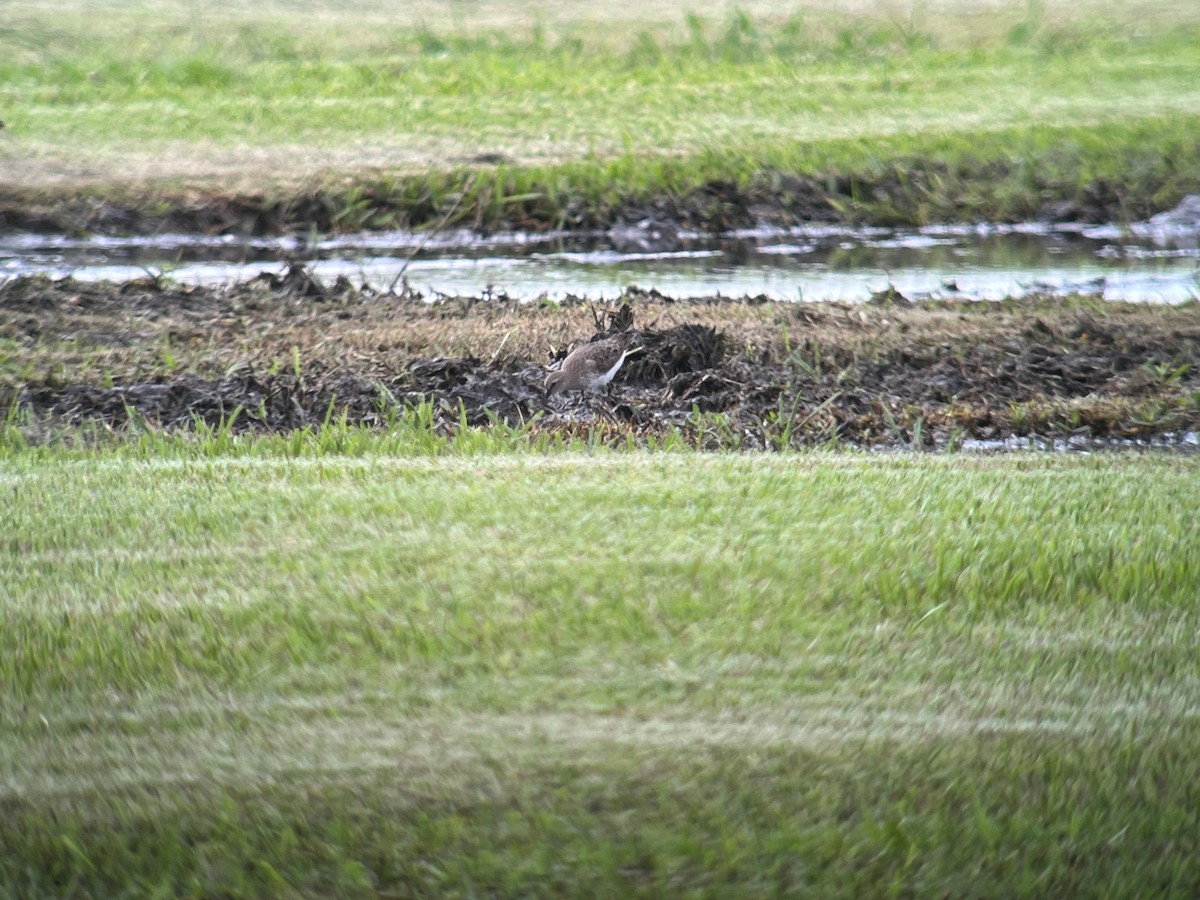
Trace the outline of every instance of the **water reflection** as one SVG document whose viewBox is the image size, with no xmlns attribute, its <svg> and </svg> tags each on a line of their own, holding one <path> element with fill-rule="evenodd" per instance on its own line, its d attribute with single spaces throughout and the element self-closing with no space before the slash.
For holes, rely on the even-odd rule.
<svg viewBox="0 0 1200 900">
<path fill-rule="evenodd" d="M 396 232 L 316 238 L 293 237 L 254 239 L 177 235 L 148 238 L 75 238 L 40 235 L 0 235 L 0 278 L 39 273 L 90 280 L 127 280 L 162 271 L 181 284 L 219 284 L 248 279 L 262 271 L 281 271 L 287 261 L 305 261 L 323 279 L 341 276 L 382 288 L 403 275 L 414 288 L 432 294 L 478 294 L 488 290 L 523 299 L 566 296 L 613 297 L 632 283 L 678 297 L 763 295 L 779 300 L 865 300 L 889 284 L 911 299 L 955 297 L 994 299 L 1031 293 L 1093 293 L 1111 300 L 1174 303 L 1200 298 L 1200 248 L 1162 245 L 1119 229 L 1029 224 L 1024 226 L 940 226 L 914 231 L 818 227 L 736 232 L 717 239 L 684 233 L 670 233 L 668 246 L 638 241 L 637 229 L 617 233 L 479 236 L 466 231 L 430 236 Z"/>
</svg>

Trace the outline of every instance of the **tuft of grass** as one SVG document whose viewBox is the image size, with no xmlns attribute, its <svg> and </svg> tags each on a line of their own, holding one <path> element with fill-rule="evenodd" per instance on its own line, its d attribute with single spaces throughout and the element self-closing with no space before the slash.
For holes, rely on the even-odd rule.
<svg viewBox="0 0 1200 900">
<path fill-rule="evenodd" d="M 242 406 L 213 423 L 193 414 L 189 428 L 163 428 L 151 423 L 134 407 L 125 406 L 125 428 L 63 427 L 49 433 L 39 428 L 27 411 L 14 402 L 0 426 L 0 458 L 49 459 L 61 455 L 85 459 L 98 450 L 131 459 L 255 459 L 400 456 L 411 458 L 450 456 L 485 456 L 520 453 L 594 452 L 613 449 L 662 451 L 693 449 L 693 442 L 682 429 L 658 435 L 638 435 L 630 428 L 613 423 L 568 421 L 545 428 L 540 413 L 521 423 L 511 424 L 492 414 L 482 426 L 469 425 L 465 408 L 460 403 L 457 417 L 448 427 L 431 400 L 415 404 L 381 403 L 382 420 L 377 424 L 350 423 L 344 408 L 339 413 L 336 396 L 331 398 L 323 422 L 280 432 L 262 432 L 239 427 L 248 417 Z"/>
</svg>

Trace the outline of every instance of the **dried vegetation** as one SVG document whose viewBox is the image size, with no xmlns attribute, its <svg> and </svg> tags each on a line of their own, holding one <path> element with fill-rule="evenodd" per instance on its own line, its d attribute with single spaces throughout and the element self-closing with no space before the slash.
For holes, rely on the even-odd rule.
<svg viewBox="0 0 1200 900">
<path fill-rule="evenodd" d="M 327 287 L 301 267 L 225 289 L 188 288 L 150 279 L 115 286 L 28 278 L 0 287 L 0 401 L 44 441 L 88 423 L 119 430 L 134 417 L 164 428 L 216 425 L 237 416 L 235 429 L 281 432 L 344 416 L 347 422 L 381 426 L 396 408 L 431 401 L 439 428 L 494 423 L 571 431 L 596 421 L 621 442 L 680 430 L 697 446 L 752 449 L 825 444 L 951 446 L 965 438 L 1004 438 L 1014 435 L 1144 438 L 1185 433 L 1200 424 L 1200 322 L 1193 304 L 1173 308 L 1115 304 L 1088 298 L 910 304 L 897 295 L 866 305 L 777 303 L 755 298 L 681 301 L 631 287 L 617 303 L 597 305 L 583 301 L 522 303 L 500 296 L 440 298 L 358 288 L 343 280 Z M 636 327 L 645 351 L 631 357 L 613 385 L 612 396 L 597 402 L 543 397 L 545 370 L 577 343 L 605 330 Z"/>
</svg>

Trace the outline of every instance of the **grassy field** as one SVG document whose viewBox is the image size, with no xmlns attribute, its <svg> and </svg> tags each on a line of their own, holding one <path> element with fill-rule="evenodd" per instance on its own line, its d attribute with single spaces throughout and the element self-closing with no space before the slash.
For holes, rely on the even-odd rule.
<svg viewBox="0 0 1200 900">
<path fill-rule="evenodd" d="M 760 895 L 799 889 L 820 895 L 1193 896 L 1200 884 L 1192 840 L 1200 821 L 1197 781 L 1200 555 L 1193 514 L 1200 502 L 1197 461 L 1176 457 L 936 457 L 809 454 L 753 458 L 686 454 L 428 455 L 439 446 L 401 454 L 381 440 L 361 458 L 288 452 L 278 441 L 206 458 L 181 444 L 144 453 L 133 443 L 103 451 L 7 450 L 0 461 L 0 687 L 0 894 L 11 896 L 340 896 L 631 894 Z"/>
<path fill-rule="evenodd" d="M 550 357 L 596 325 L 590 308 L 406 301 L 342 292 L 177 292 L 154 279 L 110 289 L 49 282 L 9 285 L 0 350 L 0 662 L 0 897 L 651 896 L 1194 896 L 1200 893 L 1200 787 L 1193 773 L 1200 748 L 1200 459 L 1184 455 L 699 454 L 691 446 L 790 446 L 793 426 L 830 436 L 877 413 L 908 447 L 931 425 L 1142 435 L 1193 428 L 1194 309 L 1108 307 L 1088 298 L 979 306 L 778 309 L 749 303 L 712 309 L 638 300 L 639 326 L 711 325 L 733 336 L 717 374 L 742 377 L 768 400 L 642 432 L 569 419 L 474 428 L 435 419 L 457 395 L 443 391 L 400 413 L 420 360 L 491 359 L 504 392 L 542 378 Z M 115 226 L 341 230 L 435 224 L 569 226 L 603 224 L 644 202 L 699 226 L 727 226 L 768 200 L 777 212 L 893 222 L 1062 215 L 1140 217 L 1200 187 L 1200 5 L 1189 2 L 761 2 L 695 16 L 685 4 L 437 2 L 234 2 L 213 13 L 176 0 L 135 3 L 17 1 L 0 18 L 0 230 L 50 221 L 83 230 L 116 208 Z M 233 434 L 220 393 L 242 378 L 254 404 L 229 393 L 238 416 L 276 434 Z M 664 385 L 624 390 L 636 414 Z M 479 371 L 449 366 L 447 380 L 479 386 Z M 170 397 L 194 398 L 174 432 Z"/>
<path fill-rule="evenodd" d="M 1200 187 L 1200 16 L 1192 3 L 1133 4 L 1114 13 L 1110 4 L 912 3 L 865 10 L 860 4 L 754 4 L 700 17 L 683 4 L 621 14 L 592 3 L 555 5 L 476 3 L 425 4 L 401 16 L 381 4 L 243 4 L 213 16 L 174 1 L 104 7 L 78 0 L 69 4 L 9 3 L 0 33 L 0 170 L 6 197 L 69 199 L 81 192 L 139 203 L 142 211 L 205 194 L 266 196 L 271 201 L 317 192 L 334 212 L 318 219 L 324 227 L 355 228 L 437 221 L 451 208 L 463 222 L 562 225 L 601 219 L 624 202 L 685 195 L 708 182 L 723 181 L 781 196 L 787 192 L 781 177 L 803 175 L 828 186 L 839 212 L 883 221 L 1031 217 L 1049 200 L 1077 200 L 1099 191 L 1112 214 L 1142 215 Z"/>
</svg>

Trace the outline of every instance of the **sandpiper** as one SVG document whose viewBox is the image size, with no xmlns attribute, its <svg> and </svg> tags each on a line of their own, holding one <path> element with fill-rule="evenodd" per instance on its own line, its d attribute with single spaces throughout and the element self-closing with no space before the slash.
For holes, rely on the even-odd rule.
<svg viewBox="0 0 1200 900">
<path fill-rule="evenodd" d="M 609 385 L 628 355 L 640 348 L 631 349 L 630 345 L 636 334 L 632 331 L 627 331 L 605 339 L 580 346 L 567 356 L 559 369 L 549 374 L 546 379 L 545 388 L 548 394 L 574 390 L 597 392 Z"/>
</svg>

